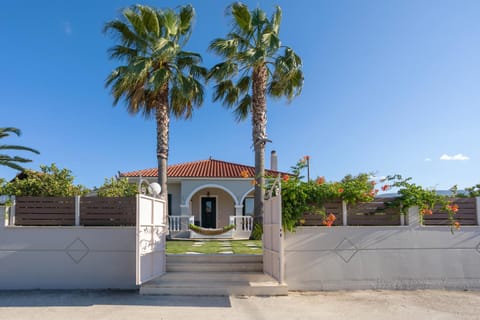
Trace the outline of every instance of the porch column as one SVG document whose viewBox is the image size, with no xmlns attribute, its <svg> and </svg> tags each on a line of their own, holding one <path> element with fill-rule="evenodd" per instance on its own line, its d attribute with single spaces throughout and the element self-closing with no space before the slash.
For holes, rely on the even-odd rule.
<svg viewBox="0 0 480 320">
<path fill-rule="evenodd" d="M 183 231 L 187 231 L 188 229 L 189 219 L 188 219 L 192 214 L 191 210 L 191 206 L 187 205 L 180 205 L 181 211 L 181 217 L 182 217 L 180 221 L 181 225 L 181 230 Z"/>
<path fill-rule="evenodd" d="M 233 206 L 235 207 L 235 216 L 242 216 L 243 214 L 243 207 L 245 206 L 241 205 L 237 205 Z"/>
<path fill-rule="evenodd" d="M 235 205 L 235 216 L 238 217 L 242 217 L 243 213 L 243 205 Z M 242 230 L 242 222 L 243 222 L 241 218 L 233 220 L 236 225 L 236 230 Z"/>
</svg>

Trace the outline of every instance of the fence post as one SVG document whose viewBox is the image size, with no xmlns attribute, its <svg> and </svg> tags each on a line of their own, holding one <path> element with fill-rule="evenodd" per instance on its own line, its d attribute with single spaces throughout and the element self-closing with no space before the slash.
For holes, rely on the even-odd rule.
<svg viewBox="0 0 480 320">
<path fill-rule="evenodd" d="M 10 218 L 9 225 L 11 226 L 15 226 L 15 220 L 16 202 L 16 198 L 15 196 L 11 196 L 10 198 L 12 203 L 12 205 L 10 209 L 9 218 Z"/>
<path fill-rule="evenodd" d="M 420 227 L 419 208 L 416 206 L 408 208 L 407 224 L 412 228 L 416 228 Z"/>
<path fill-rule="evenodd" d="M 342 201 L 342 218 L 343 226 L 347 226 L 348 225 L 347 222 L 347 215 L 348 217 L 347 208 L 347 203 L 344 201 Z"/>
<path fill-rule="evenodd" d="M 75 226 L 80 226 L 80 196 L 75 196 Z"/>
<path fill-rule="evenodd" d="M 476 197 L 476 205 L 477 221 L 477 225 L 480 225 L 480 197 Z"/>
<path fill-rule="evenodd" d="M 400 213 L 400 224 L 401 226 L 405 226 L 406 222 L 405 224 L 406 221 L 405 220 L 405 214 L 401 212 Z"/>
</svg>

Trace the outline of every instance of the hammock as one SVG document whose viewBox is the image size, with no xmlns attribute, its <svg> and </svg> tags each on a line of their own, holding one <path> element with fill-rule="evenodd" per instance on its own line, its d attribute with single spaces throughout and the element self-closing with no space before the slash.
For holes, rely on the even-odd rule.
<svg viewBox="0 0 480 320">
<path fill-rule="evenodd" d="M 229 225 L 222 228 L 205 228 L 190 224 L 189 229 L 199 234 L 208 236 L 211 235 L 220 235 L 225 233 L 231 230 L 236 226 L 234 225 Z"/>
</svg>

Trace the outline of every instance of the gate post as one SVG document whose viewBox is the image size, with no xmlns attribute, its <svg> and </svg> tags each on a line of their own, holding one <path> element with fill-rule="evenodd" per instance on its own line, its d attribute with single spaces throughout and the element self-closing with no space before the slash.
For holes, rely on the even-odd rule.
<svg viewBox="0 0 480 320">
<path fill-rule="evenodd" d="M 75 196 L 75 226 L 80 226 L 80 196 Z"/>
<path fill-rule="evenodd" d="M 12 205 L 10 209 L 9 219 L 10 217 L 9 225 L 11 226 L 15 226 L 15 216 L 16 204 L 16 200 L 15 196 L 11 196 L 11 199 Z"/>
</svg>

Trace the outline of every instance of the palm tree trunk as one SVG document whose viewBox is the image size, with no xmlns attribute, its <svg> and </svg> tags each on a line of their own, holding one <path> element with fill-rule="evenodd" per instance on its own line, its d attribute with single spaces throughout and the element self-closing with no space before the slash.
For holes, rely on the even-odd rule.
<svg viewBox="0 0 480 320">
<path fill-rule="evenodd" d="M 156 109 L 157 137 L 157 150 L 158 172 L 158 183 L 160 184 L 161 188 L 160 198 L 166 201 L 168 197 L 167 182 L 168 155 L 169 147 L 169 125 L 170 119 L 169 119 L 168 96 L 168 82 L 162 88 L 159 94 L 158 101 L 158 105 Z"/>
<path fill-rule="evenodd" d="M 266 127 L 267 121 L 266 114 L 267 110 L 266 105 L 266 96 L 267 68 L 262 65 L 254 68 L 252 79 L 253 94 L 252 113 L 252 133 L 255 156 L 255 180 L 256 182 L 254 192 L 254 215 L 253 219 L 254 227 L 258 228 L 262 226 L 263 220 L 265 189 L 265 145 L 267 141 Z"/>
</svg>

